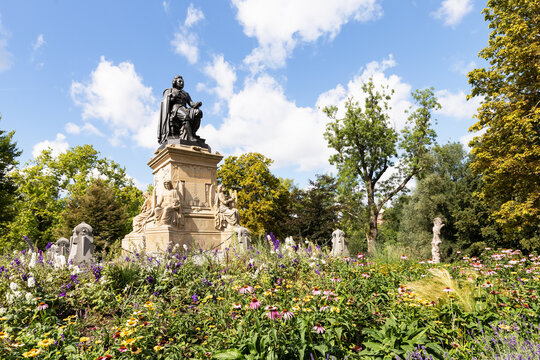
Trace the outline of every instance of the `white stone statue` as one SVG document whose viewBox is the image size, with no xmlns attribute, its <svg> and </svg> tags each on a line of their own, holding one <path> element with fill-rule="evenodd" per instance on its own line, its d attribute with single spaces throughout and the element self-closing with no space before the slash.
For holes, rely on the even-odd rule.
<svg viewBox="0 0 540 360">
<path fill-rule="evenodd" d="M 240 252 L 247 252 L 247 251 L 251 245 L 251 242 L 250 233 L 248 229 L 244 227 L 240 226 L 236 226 L 235 230 L 237 235 L 238 247 Z"/>
<path fill-rule="evenodd" d="M 331 255 L 336 256 L 350 256 L 350 255 L 345 237 L 345 233 L 341 230 L 340 229 L 336 229 L 332 234 L 332 248 Z"/>
<path fill-rule="evenodd" d="M 59 239 L 58 239 L 56 243 L 56 248 L 58 256 L 59 255 L 63 255 L 64 257 L 68 256 L 70 248 L 69 250 L 70 243 L 69 240 L 63 237 Z"/>
<path fill-rule="evenodd" d="M 133 228 L 133 232 L 141 232 L 144 230 L 144 226 L 149 222 L 153 220 L 154 211 L 152 202 L 152 198 L 146 190 L 143 194 L 144 198 L 144 202 L 141 208 L 141 212 L 133 218 L 133 223 L 132 221 Z"/>
<path fill-rule="evenodd" d="M 221 230 L 227 227 L 227 225 L 234 226 L 239 225 L 239 212 L 236 208 L 237 198 L 236 191 L 232 195 L 227 195 L 223 189 L 223 185 L 219 185 L 217 188 L 216 200 L 215 209 L 215 225 L 216 229 Z"/>
<path fill-rule="evenodd" d="M 182 196 L 180 192 L 177 188 L 173 188 L 172 182 L 168 180 L 163 182 L 164 188 L 159 195 L 157 193 L 155 205 L 153 212 L 155 216 L 155 221 L 161 225 L 166 225 L 173 226 L 178 228 L 183 226 L 184 219 L 183 218 L 181 200 L 182 202 Z"/>
<path fill-rule="evenodd" d="M 93 262 L 94 249 L 94 238 L 93 236 L 92 227 L 84 222 L 82 222 L 74 228 L 73 233 L 70 239 L 70 250 L 68 258 L 68 263 L 75 265 L 82 265 L 89 264 Z"/>
<path fill-rule="evenodd" d="M 433 232 L 432 249 L 432 262 L 435 263 L 440 263 L 440 245 L 442 241 L 441 242 L 440 235 L 441 229 L 446 225 L 442 223 L 442 219 L 440 217 L 436 217 L 434 220 Z"/>
</svg>

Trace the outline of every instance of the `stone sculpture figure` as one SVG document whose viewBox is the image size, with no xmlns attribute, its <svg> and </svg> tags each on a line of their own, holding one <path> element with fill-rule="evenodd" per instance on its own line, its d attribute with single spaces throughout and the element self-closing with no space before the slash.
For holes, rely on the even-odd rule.
<svg viewBox="0 0 540 360">
<path fill-rule="evenodd" d="M 433 232 L 432 249 L 432 262 L 435 263 L 440 263 L 440 245 L 442 241 L 441 242 L 440 235 L 441 229 L 446 225 L 442 223 L 442 219 L 440 217 L 436 217 L 434 220 Z"/>
<path fill-rule="evenodd" d="M 58 256 L 59 255 L 68 256 L 69 252 L 69 248 L 70 244 L 69 240 L 63 237 L 59 239 L 58 239 L 56 243 L 57 248 L 56 248 Z"/>
<path fill-rule="evenodd" d="M 236 196 L 231 196 L 226 194 L 223 188 L 223 185 L 219 185 L 217 188 L 216 201 L 216 207 L 215 222 L 216 228 L 220 230 L 228 226 L 226 225 L 235 226 L 239 225 L 239 212 L 236 208 L 236 203 L 237 201 Z"/>
<path fill-rule="evenodd" d="M 182 204 L 181 205 L 182 197 L 178 189 L 174 188 L 171 181 L 168 180 L 163 183 L 164 187 L 163 191 L 157 195 L 156 204 L 153 210 L 156 222 L 161 225 L 167 225 L 176 227 L 180 227 L 183 225 Z"/>
<path fill-rule="evenodd" d="M 84 222 L 82 222 L 74 228 L 73 233 L 70 239 L 70 250 L 68 258 L 68 263 L 75 265 L 84 265 L 89 264 L 93 262 L 94 246 L 94 240 L 92 227 Z"/>
<path fill-rule="evenodd" d="M 132 221 L 133 228 L 133 232 L 142 232 L 146 223 L 151 222 L 154 211 L 152 203 L 152 199 L 149 193 L 146 190 L 143 194 L 145 200 L 141 208 L 141 212 L 133 218 L 133 223 Z"/>
<path fill-rule="evenodd" d="M 158 132 L 158 140 L 159 144 L 163 144 L 169 138 L 175 138 L 196 144 L 202 141 L 204 145 L 204 140 L 197 136 L 196 133 L 200 126 L 200 122 L 203 114 L 199 108 L 202 106 L 202 102 L 193 102 L 188 92 L 183 90 L 184 82 L 183 77 L 179 75 L 174 78 L 172 83 L 173 87 L 164 90 L 162 99 L 159 125 Z"/>
<path fill-rule="evenodd" d="M 236 229 L 237 238 L 240 252 L 247 252 L 247 251 L 251 245 L 251 241 L 250 234 L 249 230 L 246 228 L 241 226 L 237 226 Z"/>
<path fill-rule="evenodd" d="M 345 237 L 345 233 L 341 230 L 340 229 L 336 229 L 332 234 L 332 248 L 331 255 L 336 256 L 350 256 L 350 255 Z"/>
</svg>

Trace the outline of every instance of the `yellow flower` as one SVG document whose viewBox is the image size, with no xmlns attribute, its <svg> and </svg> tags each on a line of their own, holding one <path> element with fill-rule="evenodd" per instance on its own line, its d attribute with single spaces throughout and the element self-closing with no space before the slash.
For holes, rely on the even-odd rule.
<svg viewBox="0 0 540 360">
<path fill-rule="evenodd" d="M 130 318 L 127 322 L 127 326 L 128 326 L 132 327 L 137 325 L 138 321 L 137 319 L 132 317 L 133 318 Z"/>
<path fill-rule="evenodd" d="M 163 347 L 159 345 L 155 345 L 157 346 L 154 346 L 154 351 L 157 351 L 155 352 L 162 350 L 163 348 Z"/>
<path fill-rule="evenodd" d="M 136 316 L 137 316 L 141 314 L 143 312 L 141 310 L 137 310 L 132 314 Z"/>
<path fill-rule="evenodd" d="M 100 340 L 96 340 L 98 341 L 95 341 L 96 346 L 97 345 L 102 343 L 102 341 Z"/>
<path fill-rule="evenodd" d="M 4 332 L 0 332 L 0 338 L 4 339 L 8 337 L 9 336 L 8 333 Z"/>
<path fill-rule="evenodd" d="M 90 340 L 88 337 L 82 337 L 78 340 L 81 342 L 86 342 Z"/>
<path fill-rule="evenodd" d="M 36 349 L 34 348 L 29 351 L 22 354 L 25 358 L 35 357 L 39 355 L 43 351 L 40 349 Z"/>
<path fill-rule="evenodd" d="M 225 299 L 222 297 L 218 297 L 217 300 L 220 301 Z"/>
<path fill-rule="evenodd" d="M 50 339 L 45 339 L 39 342 L 38 345 L 38 346 L 43 347 L 47 347 L 53 344 L 54 342 L 54 340 L 49 338 Z"/>
<path fill-rule="evenodd" d="M 130 350 L 132 354 L 138 354 L 142 352 L 142 349 L 135 346 L 133 346 Z"/>
<path fill-rule="evenodd" d="M 131 339 L 127 339 L 122 342 L 122 344 L 128 346 L 126 345 L 130 345 L 136 341 L 136 339 L 134 338 L 129 338 Z"/>
<path fill-rule="evenodd" d="M 125 337 L 129 336 L 135 331 L 130 329 L 126 329 L 120 332 L 120 335 L 122 338 Z"/>
<path fill-rule="evenodd" d="M 331 313 L 332 312 L 336 312 L 339 313 L 340 311 L 341 310 L 337 307 L 334 306 L 330 308 Z"/>
</svg>

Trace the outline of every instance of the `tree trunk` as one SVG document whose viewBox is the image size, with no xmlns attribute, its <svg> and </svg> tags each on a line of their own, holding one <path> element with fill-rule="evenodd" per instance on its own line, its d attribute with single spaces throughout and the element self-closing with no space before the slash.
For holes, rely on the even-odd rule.
<svg viewBox="0 0 540 360">
<path fill-rule="evenodd" d="M 374 192 L 373 187 L 371 182 L 369 181 L 366 186 L 367 190 L 368 205 L 369 213 L 369 230 L 367 235 L 368 255 L 371 256 L 375 255 L 376 249 L 376 241 L 378 232 L 377 225 L 378 209 L 375 200 Z"/>
<path fill-rule="evenodd" d="M 369 229 L 369 231 L 367 235 L 368 250 L 367 251 L 369 256 L 371 256 L 375 255 L 376 251 L 376 241 L 378 232 L 377 223 L 377 213 L 372 210 L 370 210 Z"/>
</svg>

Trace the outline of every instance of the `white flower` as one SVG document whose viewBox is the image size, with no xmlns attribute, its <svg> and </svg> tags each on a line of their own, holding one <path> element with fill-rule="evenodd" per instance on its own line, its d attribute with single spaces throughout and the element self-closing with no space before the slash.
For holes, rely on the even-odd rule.
<svg viewBox="0 0 540 360">
<path fill-rule="evenodd" d="M 27 286 L 31 288 L 35 287 L 36 285 L 36 281 L 34 277 L 29 277 L 27 281 Z"/>
<path fill-rule="evenodd" d="M 19 287 L 17 283 L 13 282 L 11 282 L 10 285 L 10 289 L 15 292 L 16 291 L 20 288 Z"/>
<path fill-rule="evenodd" d="M 25 298 L 27 302 L 29 302 L 33 300 L 34 298 L 33 294 L 29 292 L 28 291 L 25 295 Z"/>
<path fill-rule="evenodd" d="M 32 253 L 30 261 L 28 265 L 29 268 L 34 268 L 36 266 L 37 260 L 37 255 L 36 253 Z"/>
<path fill-rule="evenodd" d="M 11 304 L 14 300 L 14 298 L 13 294 L 9 293 L 6 293 L 6 300 L 8 304 Z"/>
<path fill-rule="evenodd" d="M 183 244 L 183 247 L 185 251 L 188 251 L 188 248 L 186 244 Z"/>
<path fill-rule="evenodd" d="M 14 291 L 13 294 L 15 298 L 18 298 L 22 296 L 22 292 L 20 291 Z"/>
<path fill-rule="evenodd" d="M 0 315 L 2 315 L 8 310 L 6 308 L 2 307 L 0 307 Z"/>
</svg>

